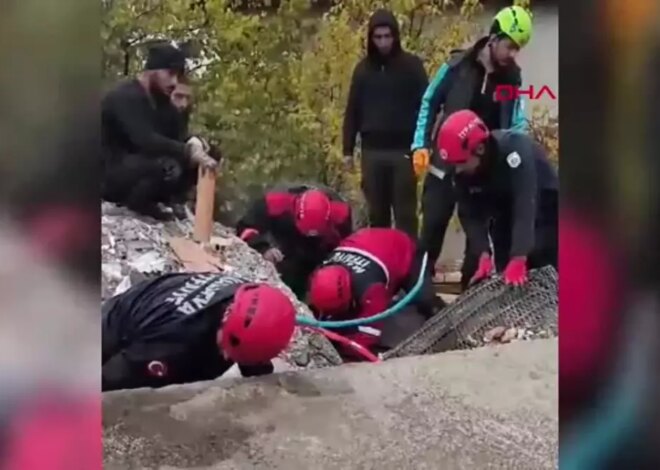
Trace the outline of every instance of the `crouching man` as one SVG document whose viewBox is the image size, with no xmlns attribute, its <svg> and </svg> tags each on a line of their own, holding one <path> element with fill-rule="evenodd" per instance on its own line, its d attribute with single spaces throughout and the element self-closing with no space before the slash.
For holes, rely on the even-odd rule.
<svg viewBox="0 0 660 470">
<path fill-rule="evenodd" d="M 443 161 L 454 168 L 459 215 L 473 256 L 480 260 L 473 272 L 464 269 L 463 274 L 473 284 L 490 276 L 495 269 L 502 273 L 506 284 L 520 286 L 528 281 L 528 270 L 550 265 L 558 268 L 558 176 L 543 147 L 530 136 L 511 130 L 490 130 L 473 111 L 463 110 L 450 115 L 441 127 L 436 141 L 438 152 Z"/>
<path fill-rule="evenodd" d="M 338 195 L 327 189 L 320 189 L 307 185 L 301 185 L 267 191 L 264 195 L 253 202 L 237 226 L 237 234 L 250 246 L 263 254 L 264 258 L 275 264 L 282 279 L 300 298 L 304 296 L 308 278 L 312 271 L 321 264 L 331 251 L 338 246 L 340 241 L 352 232 L 352 213 L 350 205 L 343 201 Z"/>
<path fill-rule="evenodd" d="M 391 306 L 397 293 L 411 291 L 417 282 L 421 270 L 423 255 L 412 238 L 404 232 L 387 228 L 368 228 L 359 230 L 341 242 L 324 263 L 311 275 L 308 300 L 313 311 L 321 320 L 345 320 L 371 317 L 384 311 Z M 390 319 L 351 329 L 341 329 L 339 333 L 376 353 L 393 346 L 418 327 L 444 305 L 443 301 L 434 295 L 430 273 L 426 269 L 422 286 L 411 303 L 416 308 L 396 315 Z M 384 340 L 382 335 L 389 325 L 397 325 L 396 340 Z M 350 349 L 337 345 L 342 355 L 347 359 L 355 356 Z M 402 314 L 407 319 L 400 322 Z"/>
<path fill-rule="evenodd" d="M 212 380 L 222 375 L 236 363 L 244 377 L 273 373 L 273 366 L 271 360 L 286 348 L 293 334 L 295 323 L 295 309 L 289 298 L 281 291 L 264 283 L 251 283 L 241 278 L 215 273 L 175 273 L 145 281 L 110 299 L 103 306 L 102 329 L 102 391 L 146 387 L 160 387 L 172 384 Z"/>
<path fill-rule="evenodd" d="M 125 206 L 140 214 L 150 216 L 159 220 L 170 220 L 173 214 L 162 209 L 162 205 L 177 205 L 186 168 L 202 166 L 213 170 L 219 163 L 207 153 L 212 149 L 200 138 L 182 139 L 185 132 L 184 123 L 171 99 L 171 95 L 185 75 L 186 55 L 179 49 L 167 43 L 150 48 L 145 68 L 136 78 L 119 83 L 104 96 L 101 102 L 101 140 L 103 156 L 102 181 L 102 200 Z M 177 210 L 181 216 L 185 211 Z"/>
</svg>

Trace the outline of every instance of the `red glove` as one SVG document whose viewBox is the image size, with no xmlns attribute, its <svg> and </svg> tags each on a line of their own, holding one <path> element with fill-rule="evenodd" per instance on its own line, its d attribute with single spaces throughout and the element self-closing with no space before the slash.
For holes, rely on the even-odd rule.
<svg viewBox="0 0 660 470">
<path fill-rule="evenodd" d="M 476 273 L 472 277 L 469 284 L 472 285 L 483 280 L 491 275 L 493 271 L 494 267 L 492 259 L 489 253 L 486 252 L 481 255 Z"/>
<path fill-rule="evenodd" d="M 526 266 L 527 258 L 525 257 L 513 257 L 509 262 L 504 272 L 504 280 L 507 285 L 521 286 L 527 282 L 527 264 Z"/>
</svg>

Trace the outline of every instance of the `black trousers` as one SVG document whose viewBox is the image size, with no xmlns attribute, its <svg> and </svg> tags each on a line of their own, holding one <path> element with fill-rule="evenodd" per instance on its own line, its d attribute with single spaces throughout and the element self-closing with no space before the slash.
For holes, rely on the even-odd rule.
<svg viewBox="0 0 660 470">
<path fill-rule="evenodd" d="M 195 185 L 196 173 L 193 168 L 185 166 L 171 158 L 155 158 L 138 155 L 125 155 L 108 158 L 104 169 L 102 185 L 102 196 L 104 200 L 124 205 L 139 212 L 146 207 L 159 203 L 171 204 L 184 202 L 189 191 Z"/>
<path fill-rule="evenodd" d="M 429 258 L 428 266 L 431 273 L 434 273 L 435 265 L 441 253 L 446 233 L 448 227 L 456 206 L 456 195 L 451 178 L 441 179 L 428 172 L 423 183 L 422 208 L 423 219 L 420 239 L 421 247 L 427 251 Z M 464 279 L 467 274 L 475 271 L 478 264 L 478 256 L 472 255 L 466 238 L 462 275 Z"/>
<path fill-rule="evenodd" d="M 362 178 L 362 190 L 368 206 L 369 219 L 371 227 L 392 227 L 392 213 L 394 214 L 395 227 L 417 239 L 418 234 L 416 180 L 411 159 L 406 157 L 406 150 L 385 150 L 363 149 L 361 162 Z"/>
</svg>

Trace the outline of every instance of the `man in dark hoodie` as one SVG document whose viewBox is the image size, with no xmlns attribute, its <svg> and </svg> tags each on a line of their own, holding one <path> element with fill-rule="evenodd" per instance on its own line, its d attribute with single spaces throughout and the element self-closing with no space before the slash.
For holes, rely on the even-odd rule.
<svg viewBox="0 0 660 470">
<path fill-rule="evenodd" d="M 421 59 L 401 49 L 399 23 L 389 10 L 380 9 L 373 14 L 369 23 L 367 45 L 367 56 L 358 63 L 354 70 L 343 124 L 343 151 L 347 167 L 352 168 L 354 149 L 358 133 L 361 143 L 362 188 L 368 206 L 371 227 L 390 227 L 393 210 L 396 227 L 417 238 L 416 181 L 409 153 L 409 145 L 414 133 L 417 113 L 428 79 Z"/>
<path fill-rule="evenodd" d="M 527 128 L 522 99 L 501 101 L 495 99 L 495 90 L 498 85 L 520 86 L 522 81 L 520 69 L 514 60 L 518 51 L 529 42 L 532 32 L 532 20 L 530 14 L 521 6 L 503 8 L 494 18 L 489 35 L 478 40 L 471 49 L 454 51 L 447 62 L 441 66 L 425 93 L 420 107 L 414 139 L 411 147 L 416 175 L 428 170 L 424 183 L 422 199 L 423 223 L 420 237 L 422 246 L 427 250 L 429 257 L 429 268 L 433 269 L 442 249 L 445 233 L 456 206 L 453 171 L 431 148 L 436 131 L 447 116 L 459 110 L 470 109 L 478 115 L 489 129 L 512 129 L 524 132 Z M 471 255 L 472 251 L 466 246 L 462 275 L 464 288 L 477 268 L 478 258 Z"/>
</svg>

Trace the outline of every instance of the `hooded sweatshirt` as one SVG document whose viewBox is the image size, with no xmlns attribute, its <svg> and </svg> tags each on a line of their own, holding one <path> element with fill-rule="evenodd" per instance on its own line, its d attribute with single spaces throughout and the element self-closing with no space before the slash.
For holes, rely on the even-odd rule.
<svg viewBox="0 0 660 470">
<path fill-rule="evenodd" d="M 428 84 L 428 78 L 422 62 L 420 58 L 402 49 L 398 22 L 390 10 L 380 9 L 373 14 L 369 22 L 367 44 L 367 55 L 357 65 L 354 70 L 345 114 L 343 130 L 343 150 L 345 155 L 353 154 L 357 133 L 361 135 L 362 148 L 389 150 L 407 150 L 415 131 L 417 115 L 423 94 Z M 394 37 L 393 49 L 386 57 L 381 55 L 372 40 L 374 29 L 383 26 L 389 26 Z"/>
</svg>

